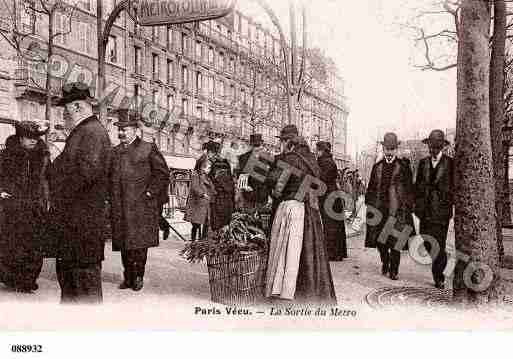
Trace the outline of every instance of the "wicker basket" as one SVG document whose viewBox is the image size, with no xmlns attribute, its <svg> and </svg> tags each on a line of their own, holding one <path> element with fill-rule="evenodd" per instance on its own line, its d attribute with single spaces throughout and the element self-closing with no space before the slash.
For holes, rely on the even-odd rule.
<svg viewBox="0 0 513 359">
<path fill-rule="evenodd" d="M 268 256 L 266 251 L 249 251 L 231 255 L 208 256 L 207 259 L 211 297 L 213 302 L 229 305 L 240 304 L 251 304 L 259 302 L 263 299 L 263 295 Z"/>
</svg>

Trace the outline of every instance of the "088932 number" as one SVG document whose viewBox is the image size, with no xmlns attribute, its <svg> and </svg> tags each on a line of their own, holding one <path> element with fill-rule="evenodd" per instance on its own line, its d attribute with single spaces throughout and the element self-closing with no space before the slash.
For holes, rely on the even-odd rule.
<svg viewBox="0 0 513 359">
<path fill-rule="evenodd" d="M 42 345 L 26 345 L 14 344 L 16 345 L 11 345 L 11 352 L 16 353 L 39 353 L 43 351 L 42 349 Z"/>
</svg>

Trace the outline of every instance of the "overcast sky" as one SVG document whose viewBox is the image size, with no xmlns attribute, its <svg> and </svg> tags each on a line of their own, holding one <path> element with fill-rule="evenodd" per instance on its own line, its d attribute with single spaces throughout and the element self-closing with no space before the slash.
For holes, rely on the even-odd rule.
<svg viewBox="0 0 513 359">
<path fill-rule="evenodd" d="M 321 47 L 335 61 L 345 81 L 345 93 L 350 110 L 348 121 L 348 153 L 353 156 L 356 150 L 361 150 L 374 144 L 378 136 L 382 136 L 384 131 L 393 130 L 403 139 L 425 136 L 433 128 L 455 128 L 456 104 L 456 73 L 455 69 L 444 72 L 422 71 L 414 67 L 422 53 L 415 47 L 411 32 L 400 31 L 399 24 L 408 22 L 411 17 L 412 9 L 426 7 L 430 0 L 306 0 L 308 10 L 308 28 L 310 47 Z M 288 0 L 274 0 L 269 2 L 280 18 L 288 31 Z M 239 8 L 256 15 L 263 24 L 267 21 L 263 12 L 255 7 L 250 0 L 240 0 Z M 440 25 L 438 18 L 433 21 Z"/>
</svg>

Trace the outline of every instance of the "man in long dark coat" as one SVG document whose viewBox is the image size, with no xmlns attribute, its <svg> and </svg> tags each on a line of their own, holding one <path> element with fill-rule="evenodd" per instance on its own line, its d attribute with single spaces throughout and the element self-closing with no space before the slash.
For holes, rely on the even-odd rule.
<svg viewBox="0 0 513 359">
<path fill-rule="evenodd" d="M 111 143 L 106 129 L 93 113 L 89 89 L 79 83 L 65 84 L 63 91 L 63 96 L 58 105 L 63 105 L 71 118 L 74 127 L 67 138 L 63 151 L 54 161 L 50 167 L 50 187 L 53 210 L 53 221 L 56 239 L 57 275 L 61 290 L 61 303 L 102 303 L 101 266 L 104 256 L 104 251 L 107 221 L 106 204 L 108 197 L 108 176 L 110 165 Z"/>
<path fill-rule="evenodd" d="M 45 172 L 49 161 L 49 152 L 47 147 L 40 137 L 47 131 L 40 131 L 36 123 L 29 121 L 24 121 L 16 124 L 16 134 L 8 138 L 6 142 L 6 148 L 0 161 L 0 209 L 3 213 L 0 225 L 0 279 L 9 287 L 19 292 L 28 293 L 38 289 L 36 281 L 40 273 L 43 263 L 41 236 L 43 221 L 47 211 L 48 195 L 45 184 L 46 180 Z"/>
<path fill-rule="evenodd" d="M 389 275 L 392 280 L 398 280 L 400 260 L 402 249 L 407 249 L 409 235 L 414 231 L 412 212 L 413 202 L 413 191 L 412 176 L 409 160 L 397 158 L 397 150 L 399 142 L 395 133 L 386 133 L 382 143 L 385 157 L 373 166 L 365 199 L 367 207 L 366 239 L 365 247 L 378 248 L 382 265 L 382 275 Z M 405 233 L 405 235 L 394 235 L 393 230 Z M 387 223 L 392 224 L 386 227 Z"/>
<path fill-rule="evenodd" d="M 415 214 L 420 220 L 420 233 L 425 239 L 425 246 L 432 258 L 432 272 L 435 286 L 440 289 L 444 288 L 445 277 L 443 273 L 447 263 L 446 242 L 449 224 L 453 214 L 453 192 L 454 188 L 453 179 L 453 159 L 442 153 L 443 148 L 449 145 L 442 130 L 435 130 L 422 142 L 429 146 L 430 155 L 419 162 L 415 186 Z M 439 246 L 431 246 L 433 239 Z"/>
<path fill-rule="evenodd" d="M 255 175 L 247 172 L 246 166 L 250 160 L 251 156 L 255 155 L 256 156 L 255 160 L 264 162 L 270 157 L 262 150 L 263 140 L 261 134 L 252 134 L 250 137 L 250 145 L 251 149 L 247 152 L 239 156 L 239 160 L 238 161 L 239 165 L 235 173 L 236 177 L 240 178 L 240 175 L 248 175 L 247 188 L 241 188 L 244 206 L 250 209 L 257 209 L 266 205 L 268 201 L 270 193 L 268 186 L 265 185 L 264 181 L 257 179 Z M 248 169 L 251 171 L 258 169 Z"/>
<path fill-rule="evenodd" d="M 214 186 L 216 194 L 216 200 L 211 203 L 211 220 L 209 226 L 215 231 L 230 223 L 235 207 L 235 185 L 231 170 L 230 162 L 220 156 L 221 144 L 213 141 L 208 141 L 205 146 L 209 160 L 211 161 L 211 169 L 209 175 Z"/>
<path fill-rule="evenodd" d="M 148 251 L 148 248 L 159 246 L 159 224 L 161 207 L 163 198 L 162 194 L 169 185 L 170 175 L 169 169 L 163 157 L 154 143 L 146 142 L 136 135 L 139 124 L 138 116 L 127 111 L 120 111 L 119 121 L 115 123 L 119 130 L 120 145 L 116 146 L 113 151 L 111 177 L 112 245 L 114 251 L 121 251 L 122 262 L 124 269 L 124 279 L 119 288 L 124 289 L 130 288 L 136 291 L 142 290 Z"/>
<path fill-rule="evenodd" d="M 326 194 L 319 198 L 321 214 L 323 223 L 327 253 L 330 261 L 341 261 L 347 257 L 347 251 L 345 225 L 344 219 L 336 219 L 329 215 L 329 208 L 327 212 L 325 205 L 326 201 L 331 193 L 338 190 L 337 183 L 338 170 L 331 153 L 331 145 L 329 142 L 321 141 L 316 144 L 318 158 L 317 158 L 320 171 L 320 177 L 327 187 Z M 336 213 L 345 216 L 343 199 L 337 198 L 331 209 Z"/>
</svg>

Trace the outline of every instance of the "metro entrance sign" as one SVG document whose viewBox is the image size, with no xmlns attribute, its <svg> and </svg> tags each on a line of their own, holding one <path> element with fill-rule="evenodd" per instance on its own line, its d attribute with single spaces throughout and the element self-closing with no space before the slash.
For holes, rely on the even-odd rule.
<svg viewBox="0 0 513 359">
<path fill-rule="evenodd" d="M 223 17 L 229 14 L 233 10 L 236 0 L 134 0 L 133 4 L 136 10 L 138 23 L 143 26 L 152 26 L 176 24 L 192 22 L 209 20 Z"/>
</svg>

